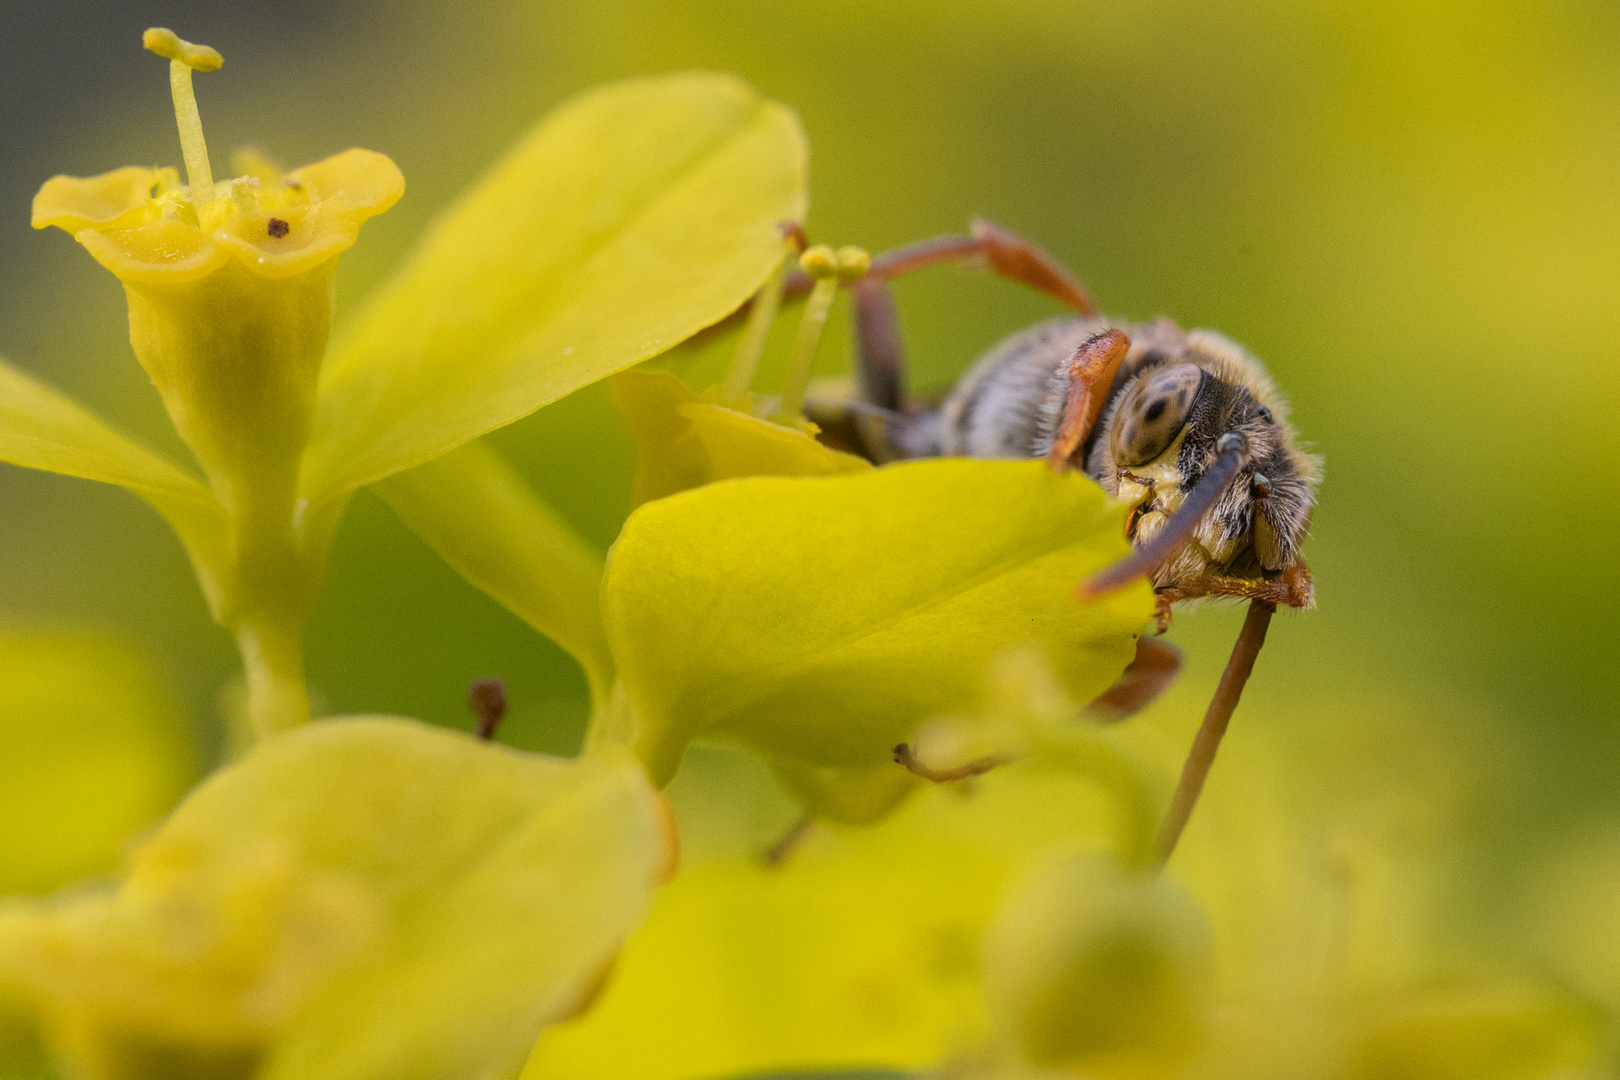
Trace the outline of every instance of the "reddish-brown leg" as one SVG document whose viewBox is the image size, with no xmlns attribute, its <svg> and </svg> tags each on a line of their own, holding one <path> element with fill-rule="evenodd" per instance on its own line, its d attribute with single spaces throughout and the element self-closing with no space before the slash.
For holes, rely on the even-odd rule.
<svg viewBox="0 0 1620 1080">
<path fill-rule="evenodd" d="M 1272 580 L 1212 576 L 1159 591 L 1161 602 L 1171 603 L 1200 598 L 1235 598 L 1266 602 L 1279 606 L 1306 608 L 1314 606 L 1314 585 L 1309 569 L 1302 560 L 1284 570 L 1278 579 Z"/>
<path fill-rule="evenodd" d="M 1087 713 L 1092 719 L 1107 723 L 1121 721 L 1135 714 L 1154 700 L 1176 680 L 1182 665 L 1182 654 L 1178 648 L 1153 639 L 1139 638 L 1136 645 L 1136 656 L 1117 682 L 1087 707 Z"/>
<path fill-rule="evenodd" d="M 1241 632 L 1187 758 L 1158 839 L 1158 856 L 1161 863 L 1169 859 L 1189 819 L 1209 772 L 1222 739 L 1264 642 L 1275 605 L 1262 600 L 1253 600 Z"/>
<path fill-rule="evenodd" d="M 871 405 L 895 412 L 904 412 L 907 404 L 904 352 L 897 309 L 886 279 L 869 273 L 851 287 L 856 357 L 856 371 L 861 399 Z"/>
<path fill-rule="evenodd" d="M 982 257 L 989 268 L 1004 277 L 1044 293 L 1083 314 L 1095 314 L 1096 305 L 1076 275 L 1042 247 L 1006 229 L 984 219 L 973 220 L 969 236 L 944 236 L 893 249 L 874 257 L 868 275 L 890 280 L 934 265 Z M 806 296 L 814 281 L 802 271 L 795 271 L 784 282 L 784 298 Z"/>
<path fill-rule="evenodd" d="M 1053 469 L 1059 471 L 1081 464 L 1075 459 L 1100 414 L 1115 375 L 1130 346 L 1129 340 L 1119 330 L 1108 330 L 1083 342 L 1068 363 L 1069 391 L 1062 420 L 1047 459 Z"/>
</svg>

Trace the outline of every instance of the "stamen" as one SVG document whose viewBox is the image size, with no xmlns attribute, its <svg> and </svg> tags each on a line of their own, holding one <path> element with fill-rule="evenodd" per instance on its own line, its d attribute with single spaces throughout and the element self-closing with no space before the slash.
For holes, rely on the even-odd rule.
<svg viewBox="0 0 1620 1080">
<path fill-rule="evenodd" d="M 790 233 L 783 237 L 782 253 L 775 267 L 756 295 L 749 310 L 746 323 L 724 384 L 724 400 L 729 403 L 741 402 L 748 393 L 764 353 L 770 329 L 779 307 L 788 257 L 799 248 L 795 237 Z"/>
<path fill-rule="evenodd" d="M 224 63 L 221 54 L 212 48 L 187 42 L 166 28 L 150 28 L 143 34 L 143 47 L 170 60 L 170 85 L 193 206 L 200 218 L 214 197 L 214 184 L 200 117 L 192 85 L 192 71 L 215 71 Z"/>
<path fill-rule="evenodd" d="M 469 687 L 468 704 L 477 721 L 477 734 L 479 739 L 486 741 L 493 739 L 497 725 L 507 712 L 507 703 L 504 680 L 497 678 L 476 679 Z"/>
<path fill-rule="evenodd" d="M 857 280 L 865 274 L 871 263 L 869 254 L 859 247 L 844 247 L 835 251 L 826 245 L 817 245 L 806 250 L 800 257 L 800 266 L 815 282 L 803 313 L 775 421 L 787 425 L 796 424 L 801 415 L 815 357 L 831 307 L 840 283 Z"/>
<path fill-rule="evenodd" d="M 1128 583 L 1138 577 L 1152 572 L 1183 542 L 1213 505 L 1248 459 L 1249 445 L 1247 438 L 1240 433 L 1228 432 L 1217 441 L 1218 459 L 1205 472 L 1177 512 L 1148 544 L 1082 582 L 1078 590 L 1081 599 L 1094 598 Z"/>
</svg>

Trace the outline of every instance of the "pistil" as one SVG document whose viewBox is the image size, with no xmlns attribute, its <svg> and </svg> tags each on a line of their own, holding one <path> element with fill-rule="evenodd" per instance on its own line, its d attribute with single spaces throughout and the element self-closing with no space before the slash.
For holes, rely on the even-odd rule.
<svg viewBox="0 0 1620 1080">
<path fill-rule="evenodd" d="M 200 223 L 207 217 L 207 209 L 214 199 L 214 185 L 208 153 L 192 82 L 192 71 L 214 71 L 223 65 L 223 58 L 219 52 L 210 47 L 183 41 L 171 29 L 150 27 L 143 35 L 143 47 L 170 60 L 170 85 L 192 202 Z"/>
</svg>

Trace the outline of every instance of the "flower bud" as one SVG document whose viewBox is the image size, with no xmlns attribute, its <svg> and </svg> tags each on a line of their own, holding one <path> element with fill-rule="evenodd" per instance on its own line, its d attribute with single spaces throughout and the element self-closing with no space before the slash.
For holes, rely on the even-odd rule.
<svg viewBox="0 0 1620 1080">
<path fill-rule="evenodd" d="M 1192 1048 L 1201 1031 L 1213 953 L 1205 918 L 1194 897 L 1157 872 L 1127 870 L 1110 858 L 1075 856 L 1041 870 L 1014 887 L 985 935 L 984 980 L 986 1003 L 1006 1048 L 1031 1065 L 1101 1078 L 1145 1075 L 1174 1064 Z"/>
</svg>

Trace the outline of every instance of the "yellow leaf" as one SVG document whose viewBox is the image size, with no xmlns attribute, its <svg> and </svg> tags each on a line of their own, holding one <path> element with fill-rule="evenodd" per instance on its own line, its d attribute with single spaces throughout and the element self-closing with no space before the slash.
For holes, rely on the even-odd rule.
<svg viewBox="0 0 1620 1080">
<path fill-rule="evenodd" d="M 622 82 L 589 92 L 554 112 L 442 218 L 398 276 L 370 303 L 324 369 L 317 420 L 303 485 L 316 499 L 360 486 L 428 460 L 596 380 L 663 351 L 737 308 L 760 285 L 781 254 L 776 222 L 804 215 L 806 150 L 793 114 L 729 75 L 688 73 Z"/>
<path fill-rule="evenodd" d="M 185 545 L 211 604 L 217 604 L 221 579 L 228 566 L 228 525 L 225 512 L 208 488 L 167 461 L 117 433 L 72 400 L 0 361 L 0 462 L 123 486 L 153 506 L 172 526 Z"/>
<path fill-rule="evenodd" d="M 623 680 L 638 711 L 635 746 L 659 783 L 672 777 L 687 743 L 698 735 L 731 739 L 770 756 L 837 768 L 877 765 L 927 717 L 977 702 L 989 661 L 1011 645 L 1036 642 L 1073 699 L 1087 702 L 1113 683 L 1133 656 L 1135 638 L 1154 608 L 1147 585 L 1134 586 L 1088 606 L 1074 599 L 1074 583 L 1125 553 L 1123 509 L 1083 476 L 1054 474 L 1042 463 L 944 459 L 824 478 L 755 478 L 716 484 L 645 504 L 631 516 L 611 554 L 603 594 L 604 618 Z"/>
<path fill-rule="evenodd" d="M 496 452 L 481 444 L 471 444 L 444 457 L 381 481 L 372 488 L 430 547 L 466 579 L 568 651 L 584 667 L 596 704 L 603 705 L 611 690 L 615 666 L 602 627 L 599 598 L 603 559 Z"/>
</svg>

